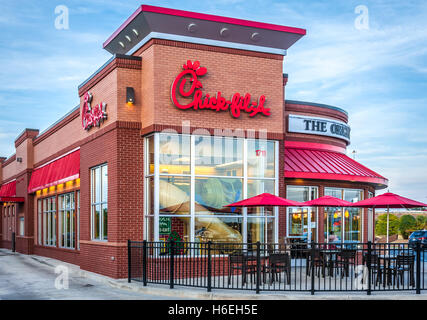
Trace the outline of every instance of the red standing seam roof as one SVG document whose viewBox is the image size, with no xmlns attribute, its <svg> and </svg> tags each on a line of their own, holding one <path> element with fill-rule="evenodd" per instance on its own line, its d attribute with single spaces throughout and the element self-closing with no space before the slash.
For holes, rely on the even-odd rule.
<svg viewBox="0 0 427 320">
<path fill-rule="evenodd" d="M 33 171 L 30 182 L 28 188 L 28 193 L 33 193 L 39 190 L 56 185 L 79 178 L 80 178 L 80 150 L 77 150 L 63 157 Z"/>
<path fill-rule="evenodd" d="M 341 180 L 362 182 L 375 184 L 381 188 L 387 187 L 389 181 L 384 177 L 366 167 L 344 154 L 338 152 L 312 149 L 298 148 L 285 148 L 285 178 L 325 179 L 330 180 Z"/>
</svg>

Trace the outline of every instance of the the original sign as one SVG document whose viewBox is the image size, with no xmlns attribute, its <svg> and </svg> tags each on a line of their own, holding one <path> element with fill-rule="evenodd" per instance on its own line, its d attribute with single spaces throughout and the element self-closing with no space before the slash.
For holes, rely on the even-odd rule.
<svg viewBox="0 0 427 320">
<path fill-rule="evenodd" d="M 204 109 L 216 111 L 216 112 L 229 111 L 234 118 L 239 118 L 242 112 L 248 113 L 250 117 L 260 114 L 266 116 L 270 116 L 270 109 L 263 107 L 266 99 L 262 94 L 257 101 L 252 101 L 251 95 L 247 92 L 244 96 L 236 92 L 228 101 L 219 90 L 214 97 L 206 93 L 204 97 L 201 88 L 204 88 L 199 78 L 207 73 L 207 69 L 200 66 L 199 60 L 193 63 L 189 60 L 183 66 L 183 70 L 172 83 L 171 92 L 171 98 L 174 105 L 178 108 L 184 110 L 192 109 L 195 110 L 200 110 Z"/>
<path fill-rule="evenodd" d="M 85 95 L 83 100 L 82 117 L 82 125 L 85 130 L 89 130 L 95 126 L 99 127 L 104 120 L 107 119 L 106 107 L 107 105 L 104 101 L 94 106 L 91 106 L 93 95 L 88 91 Z"/>
<path fill-rule="evenodd" d="M 319 135 L 334 137 L 342 139 L 350 143 L 350 126 L 343 122 L 329 119 L 315 117 L 311 117 L 298 115 L 289 115 L 288 128 L 288 132 L 292 132 L 299 133 Z"/>
</svg>

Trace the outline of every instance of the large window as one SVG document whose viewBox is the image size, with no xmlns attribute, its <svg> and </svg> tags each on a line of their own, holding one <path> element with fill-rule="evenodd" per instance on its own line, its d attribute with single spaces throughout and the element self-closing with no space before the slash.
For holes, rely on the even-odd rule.
<svg viewBox="0 0 427 320">
<path fill-rule="evenodd" d="M 38 245 L 56 246 L 56 232 L 58 229 L 58 246 L 63 248 L 74 249 L 76 248 L 76 240 L 78 245 L 79 232 L 79 217 L 80 191 L 77 191 L 37 200 L 37 241 Z"/>
<path fill-rule="evenodd" d="M 56 197 L 51 197 L 43 199 L 43 244 L 47 246 L 56 246 Z"/>
<path fill-rule="evenodd" d="M 308 207 L 294 208 L 291 207 L 287 209 L 287 237 L 297 239 L 300 241 L 317 241 L 317 208 Z M 294 201 L 303 202 L 312 200 L 318 197 L 318 187 L 300 186 L 288 186 L 286 198 Z"/>
<path fill-rule="evenodd" d="M 75 247 L 75 236 L 76 238 L 75 229 L 76 214 L 75 207 L 75 196 L 74 192 L 66 194 L 60 195 L 58 198 L 59 222 L 60 247 L 74 249 Z"/>
<path fill-rule="evenodd" d="M 328 242 L 362 242 L 362 209 L 356 208 L 340 208 L 326 207 L 324 213 L 324 226 L 325 240 Z M 364 190 L 331 188 L 325 188 L 325 195 L 333 196 L 353 203 L 358 201 L 363 200 L 363 191 Z"/>
<path fill-rule="evenodd" d="M 277 210 L 268 210 L 264 208 L 250 209 L 224 207 L 231 203 L 265 192 L 278 194 L 277 179 L 278 175 L 277 160 L 278 145 L 276 141 L 206 136 L 157 133 L 145 139 L 145 207 L 146 228 L 145 235 L 147 240 L 165 241 L 171 237 L 187 241 L 209 241 L 240 242 L 255 241 L 270 242 L 277 241 Z"/>
<path fill-rule="evenodd" d="M 76 224 L 77 234 L 77 249 L 80 250 L 80 215 L 80 191 L 78 191 L 76 192 L 77 204 L 77 220 Z"/>
<path fill-rule="evenodd" d="M 370 208 L 368 210 L 368 221 L 367 225 L 368 231 L 368 241 L 374 241 L 374 217 L 373 210 L 374 209 Z M 368 192 L 368 198 L 370 198 L 374 197 L 374 193 L 370 192 Z"/>
<path fill-rule="evenodd" d="M 42 202 L 44 200 L 39 199 L 37 202 L 37 206 L 38 222 L 37 224 L 38 228 L 38 244 L 41 245 L 43 244 L 42 237 L 42 230 L 43 222 L 42 224 L 43 219 Z"/>
<path fill-rule="evenodd" d="M 108 168 L 107 164 L 105 164 L 91 169 L 91 234 L 93 240 L 99 240 L 106 241 L 108 232 Z"/>
<path fill-rule="evenodd" d="M 25 234 L 25 218 L 23 217 L 19 217 L 19 234 L 20 236 L 24 236 Z"/>
</svg>

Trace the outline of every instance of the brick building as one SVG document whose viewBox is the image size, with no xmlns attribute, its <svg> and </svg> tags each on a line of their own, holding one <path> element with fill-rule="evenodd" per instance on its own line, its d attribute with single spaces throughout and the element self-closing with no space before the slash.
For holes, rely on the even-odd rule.
<svg viewBox="0 0 427 320">
<path fill-rule="evenodd" d="M 16 153 L 8 158 L 0 158 L 0 196 L 1 208 L 0 247 L 11 248 L 13 232 L 16 236 L 16 251 L 51 257 L 78 265 L 83 269 L 118 278 L 127 277 L 127 239 L 165 241 L 171 236 L 186 241 L 198 241 L 277 242 L 284 237 L 300 240 L 327 241 L 332 232 L 344 243 L 373 240 L 374 217 L 369 210 L 328 208 L 225 209 L 223 205 L 267 191 L 300 202 L 331 194 L 352 202 L 372 196 L 376 190 L 387 186 L 388 180 L 344 155 L 351 138 L 347 112 L 339 108 L 321 104 L 285 100 L 285 88 L 288 78 L 283 73 L 283 58 L 289 48 L 306 33 L 302 29 L 142 5 L 102 46 L 113 55 L 106 63 L 78 87 L 81 104 L 43 132 L 27 128 L 15 140 Z"/>
</svg>

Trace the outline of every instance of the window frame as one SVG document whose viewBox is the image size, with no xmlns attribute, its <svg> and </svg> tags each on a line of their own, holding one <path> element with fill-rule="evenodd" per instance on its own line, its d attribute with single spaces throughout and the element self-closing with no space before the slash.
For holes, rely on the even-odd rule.
<svg viewBox="0 0 427 320">
<path fill-rule="evenodd" d="M 74 197 L 75 205 L 78 198 L 76 198 L 78 193 L 80 195 L 80 187 L 74 187 L 74 188 L 58 193 L 56 193 L 49 195 L 40 196 L 36 198 L 37 202 L 37 233 L 38 231 L 37 243 L 39 246 L 54 247 L 66 250 L 79 250 L 79 247 L 69 248 L 60 246 L 60 241 L 57 240 L 60 234 L 59 215 L 59 197 L 66 194 L 74 193 Z M 46 236 L 45 227 L 45 218 L 44 214 L 45 212 L 44 208 L 45 208 L 44 200 L 48 199 L 51 198 L 55 198 L 55 202 L 56 224 L 55 228 L 56 236 L 56 245 L 49 245 L 45 244 L 45 234 Z M 79 216 L 80 212 L 78 212 L 75 220 L 73 225 L 76 231 L 76 237 L 75 241 L 79 242 L 80 228 L 79 224 L 76 224 L 76 220 L 79 220 Z M 40 213 L 38 207 L 40 201 Z M 39 213 L 42 214 L 39 216 Z"/>
<path fill-rule="evenodd" d="M 47 196 L 42 199 L 42 232 L 43 236 L 42 241 L 42 245 L 48 247 L 57 247 L 57 226 L 58 220 L 56 215 L 57 213 L 57 195 L 50 195 L 52 196 Z M 52 199 L 55 199 L 55 206 L 54 210 L 49 210 L 45 209 L 45 204 Z M 55 230 L 54 244 L 49 244 L 52 240 L 52 234 L 50 233 Z M 55 219 L 55 225 L 53 229 L 52 229 L 52 220 L 53 216 Z"/>
<path fill-rule="evenodd" d="M 144 235 L 144 239 L 150 241 L 151 233 L 154 241 L 159 241 L 159 217 L 170 217 L 174 215 L 160 214 L 159 205 L 159 190 L 160 178 L 169 176 L 186 177 L 190 177 L 190 210 L 188 216 L 190 219 L 190 241 L 195 242 L 195 219 L 206 215 L 196 214 L 194 201 L 196 192 L 195 180 L 198 178 L 241 179 L 243 184 L 241 199 L 247 198 L 248 186 L 248 180 L 274 181 L 274 194 L 279 195 L 279 141 L 275 140 L 219 136 L 216 138 L 231 139 L 241 139 L 243 147 L 242 153 L 243 167 L 243 176 L 235 175 L 230 176 L 224 175 L 219 176 L 215 175 L 208 175 L 196 174 L 195 151 L 195 139 L 205 135 L 191 134 L 181 134 L 174 132 L 156 132 L 144 137 Z M 190 170 L 189 174 L 165 173 L 160 172 L 160 134 L 177 135 L 185 136 L 190 138 Z M 274 156 L 274 177 L 248 176 L 248 140 L 258 140 L 265 141 L 273 144 Z M 229 215 L 231 214 L 218 215 L 218 218 L 227 217 L 242 218 L 242 233 L 243 243 L 247 242 L 248 222 L 248 218 L 263 218 L 274 219 L 274 242 L 278 242 L 278 208 L 276 207 L 273 215 L 265 215 L 261 214 L 249 215 L 244 207 L 241 215 Z M 153 190 L 154 194 L 150 196 L 151 189 L 147 186 L 153 182 Z M 153 219 L 154 230 L 149 229 L 151 225 L 150 219 Z M 150 147 L 153 151 L 155 155 L 150 155 Z M 153 173 L 150 173 L 150 166 L 154 168 Z M 153 212 L 149 211 L 152 207 Z M 150 160 L 154 162 L 150 164 Z M 154 180 L 151 183 L 150 179 Z"/>
<path fill-rule="evenodd" d="M 339 190 L 341 194 L 340 199 L 344 200 L 346 191 L 355 191 L 359 192 L 360 196 L 360 200 L 358 201 L 364 200 L 364 195 L 365 189 L 350 188 L 330 187 L 324 187 L 324 193 L 326 196 L 328 190 Z M 340 238 L 341 236 L 341 243 L 352 243 L 355 241 L 349 240 L 345 240 L 346 232 L 346 221 L 345 212 L 346 208 L 342 207 L 341 209 L 341 216 L 342 222 Z M 361 222 L 360 223 L 360 228 L 359 232 L 360 234 L 360 241 L 357 241 L 358 243 L 363 242 L 364 238 L 364 209 L 359 208 Z M 328 227 L 323 231 L 326 232 L 326 237 L 325 242 L 329 243 L 329 215 L 327 212 L 327 219 L 324 223 Z"/>
<path fill-rule="evenodd" d="M 91 223 L 91 240 L 94 241 L 108 242 L 108 180 L 108 162 L 101 164 L 90 168 L 90 201 Z M 100 168 L 100 176 L 99 174 L 100 182 L 99 193 L 100 197 L 100 201 L 96 202 L 97 186 L 94 186 L 94 175 L 96 175 L 96 170 Z M 95 214 L 94 210 L 98 207 L 100 208 L 99 215 L 99 228 L 98 230 L 99 234 L 99 238 L 95 237 Z M 104 235 L 104 205 L 107 209 L 107 231 L 106 238 Z M 104 190 L 103 169 L 105 168 L 107 169 L 106 192 L 106 199 L 104 199 Z M 95 178 L 95 184 L 97 181 Z"/>
<path fill-rule="evenodd" d="M 316 233 L 313 240 L 313 236 L 312 231 L 310 230 L 314 228 L 308 228 L 310 232 L 307 236 L 307 242 L 314 240 L 314 241 L 318 241 L 319 233 L 319 212 L 318 208 L 306 207 L 298 207 L 298 209 L 304 210 L 306 209 L 308 213 L 307 219 L 311 222 L 312 216 L 312 212 L 314 209 L 316 229 Z M 289 188 L 298 188 L 302 189 L 305 188 L 309 188 L 308 193 L 309 197 L 308 201 L 316 199 L 319 195 L 319 186 L 311 185 L 299 185 L 287 184 L 286 187 L 286 198 L 291 200 L 293 200 L 289 198 L 288 191 Z M 291 225 L 290 216 L 291 210 L 295 208 L 287 207 L 286 210 L 286 238 L 302 239 L 304 236 L 290 236 Z M 313 189 L 316 193 L 316 197 L 312 197 Z"/>
<path fill-rule="evenodd" d="M 58 246 L 61 248 L 74 250 L 76 247 L 76 221 L 77 217 L 76 208 L 76 191 L 69 191 L 71 192 L 62 193 L 57 195 L 57 199 L 58 205 L 57 204 L 58 212 L 58 231 L 59 239 Z M 70 235 L 70 246 L 64 245 L 62 243 L 63 236 L 64 231 L 63 226 L 64 228 L 64 217 L 69 211 L 71 222 L 72 229 Z M 68 196 L 70 197 L 70 207 L 66 207 L 60 208 L 60 198 L 64 198 Z M 74 230 L 74 240 L 71 235 Z M 62 200 L 64 205 L 66 200 Z M 76 215 L 76 218 L 73 216 Z"/>
</svg>

